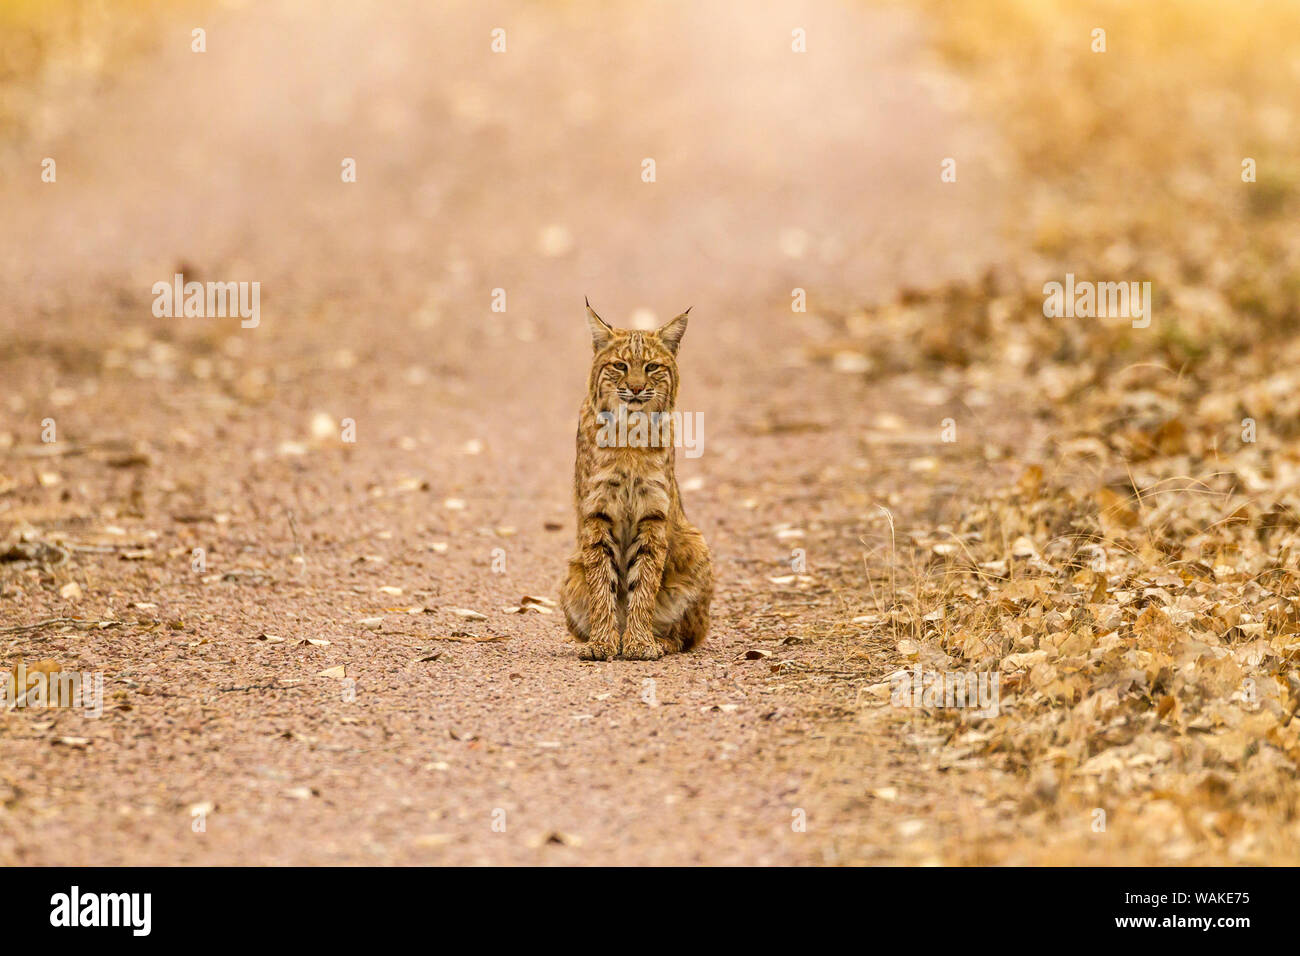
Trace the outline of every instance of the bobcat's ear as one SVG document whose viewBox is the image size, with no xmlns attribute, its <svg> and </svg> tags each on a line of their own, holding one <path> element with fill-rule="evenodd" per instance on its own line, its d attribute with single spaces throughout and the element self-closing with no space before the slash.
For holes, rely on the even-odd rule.
<svg viewBox="0 0 1300 956">
<path fill-rule="evenodd" d="M 669 351 L 675 356 L 682 338 L 686 330 L 690 308 L 657 330 L 656 335 Z"/>
<path fill-rule="evenodd" d="M 606 346 L 613 337 L 614 329 L 605 322 L 591 307 L 589 301 L 585 300 L 587 321 L 592 334 L 594 352 L 598 352 Z"/>
</svg>

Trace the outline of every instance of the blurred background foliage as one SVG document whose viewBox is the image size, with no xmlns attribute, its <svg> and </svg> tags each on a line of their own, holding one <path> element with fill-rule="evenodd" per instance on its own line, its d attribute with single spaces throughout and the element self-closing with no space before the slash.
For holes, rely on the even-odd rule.
<svg viewBox="0 0 1300 956">
<path fill-rule="evenodd" d="M 1060 277 L 1065 270 L 1096 280 L 1140 279 L 1154 282 L 1160 319 L 1153 335 L 1134 335 L 1120 327 L 1080 330 L 1097 341 L 1068 341 L 1073 351 L 1095 347 L 1122 358 L 1157 352 L 1179 365 L 1235 355 L 1293 327 L 1300 296 L 1300 240 L 1294 227 L 1300 169 L 1294 147 L 1300 135 L 1300 5 L 1285 2 L 1188 0 L 1172 3 L 1130 3 L 1119 0 L 985 0 L 979 3 L 915 0 L 927 14 L 937 49 L 970 80 L 973 102 L 1008 144 L 1014 165 L 1007 178 L 1028 274 Z M 1257 182 L 1242 182 L 1242 161 L 1249 157 L 1256 162 Z M 1105 53 L 1093 52 L 1093 30 L 1105 30 Z"/>
<path fill-rule="evenodd" d="M 122 68 L 159 42 L 158 24 L 186 12 L 211 6 L 195 0 L 15 0 L 0 0 L 0 143 L 10 144 L 31 138 L 44 138 L 59 132 L 61 118 L 86 101 Z"/>
</svg>

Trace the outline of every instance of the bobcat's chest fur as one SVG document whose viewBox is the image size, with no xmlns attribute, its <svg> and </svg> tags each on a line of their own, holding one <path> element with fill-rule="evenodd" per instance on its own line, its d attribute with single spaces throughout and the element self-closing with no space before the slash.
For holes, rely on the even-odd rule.
<svg viewBox="0 0 1300 956">
<path fill-rule="evenodd" d="M 639 532 L 647 516 L 668 516 L 673 510 L 672 471 L 667 463 L 647 453 L 630 453 L 601 449 L 606 453 L 600 456 L 585 484 L 583 505 L 589 505 L 587 513 L 606 515 L 609 519 L 609 539 L 612 546 L 620 629 L 625 621 L 630 570 L 642 544 Z"/>
</svg>

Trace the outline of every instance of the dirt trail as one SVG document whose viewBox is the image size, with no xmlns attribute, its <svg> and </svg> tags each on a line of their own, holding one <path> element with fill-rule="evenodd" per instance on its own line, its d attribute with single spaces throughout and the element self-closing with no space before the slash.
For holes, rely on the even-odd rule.
<svg viewBox="0 0 1300 956">
<path fill-rule="evenodd" d="M 995 209 L 985 182 L 939 183 L 938 162 L 972 143 L 951 111 L 955 88 L 928 63 L 917 24 L 896 11 L 840 4 L 660 3 L 614 10 L 586 2 L 562 5 L 436 4 L 236 5 L 206 19 L 208 53 L 190 53 L 188 23 L 168 24 L 159 49 L 82 108 L 51 107 L 48 142 L 17 144 L 1 182 L 0 312 L 9 494 L 0 499 L 0 532 L 31 530 L 94 546 L 57 568 L 15 569 L 0 579 L 4 626 L 66 615 L 124 625 L 0 635 L 6 660 L 49 658 L 105 674 L 106 716 L 12 711 L 0 718 L 0 861 L 36 863 L 378 863 L 401 862 L 771 863 L 840 860 L 834 833 L 850 821 L 816 813 L 882 781 L 825 779 L 827 681 L 843 667 L 844 641 L 822 640 L 867 599 L 862 534 L 880 527 L 875 503 L 921 508 L 951 487 L 917 488 L 905 454 L 863 444 L 861 430 L 873 421 L 936 422 L 934 387 L 908 379 L 882 385 L 806 363 L 802 349 L 823 335 L 818 305 L 846 305 L 971 269 L 989 254 Z M 690 304 L 680 408 L 704 415 L 704 455 L 679 462 L 687 509 L 712 543 L 720 579 L 713 634 L 703 651 L 647 664 L 581 664 L 556 615 L 503 613 L 524 594 L 552 596 L 571 540 L 572 430 L 588 362 L 582 295 L 617 324 L 661 322 Z M 151 286 L 183 267 L 188 279 L 261 282 L 261 321 L 153 318 Z M 808 550 L 809 579 L 782 586 L 794 546 Z M 885 648 L 859 648 L 858 668 L 889 670 Z M 58 158 L 56 185 L 32 173 L 46 154 Z M 36 445 L 45 417 L 58 421 L 54 450 Z M 809 313 L 791 313 L 793 288 L 808 290 Z M 807 30 L 808 53 L 791 52 L 792 29 Z M 338 441 L 340 420 L 356 421 L 356 443 Z M 357 183 L 340 182 L 343 158 L 357 160 Z M 507 53 L 490 52 L 494 27 L 506 29 Z M 354 684 L 316 675 L 340 664 Z M 195 833 L 191 807 L 214 805 Z M 656 182 L 641 181 L 644 158 L 656 161 Z M 737 660 L 750 648 L 772 652 L 771 660 Z M 438 641 L 459 631 L 496 641 Z"/>
</svg>

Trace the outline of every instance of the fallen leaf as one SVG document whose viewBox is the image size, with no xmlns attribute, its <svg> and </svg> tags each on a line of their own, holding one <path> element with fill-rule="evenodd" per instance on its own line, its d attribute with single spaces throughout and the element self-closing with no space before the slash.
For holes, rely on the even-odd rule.
<svg viewBox="0 0 1300 956">
<path fill-rule="evenodd" d="M 488 620 L 487 616 L 477 611 L 471 609 L 455 607 L 450 607 L 447 610 L 454 615 L 465 619 L 476 620 Z"/>
<path fill-rule="evenodd" d="M 454 842 L 455 836 L 448 834 L 424 834 L 416 837 L 413 841 L 413 845 L 419 848 L 436 848 L 444 846 Z"/>
</svg>

